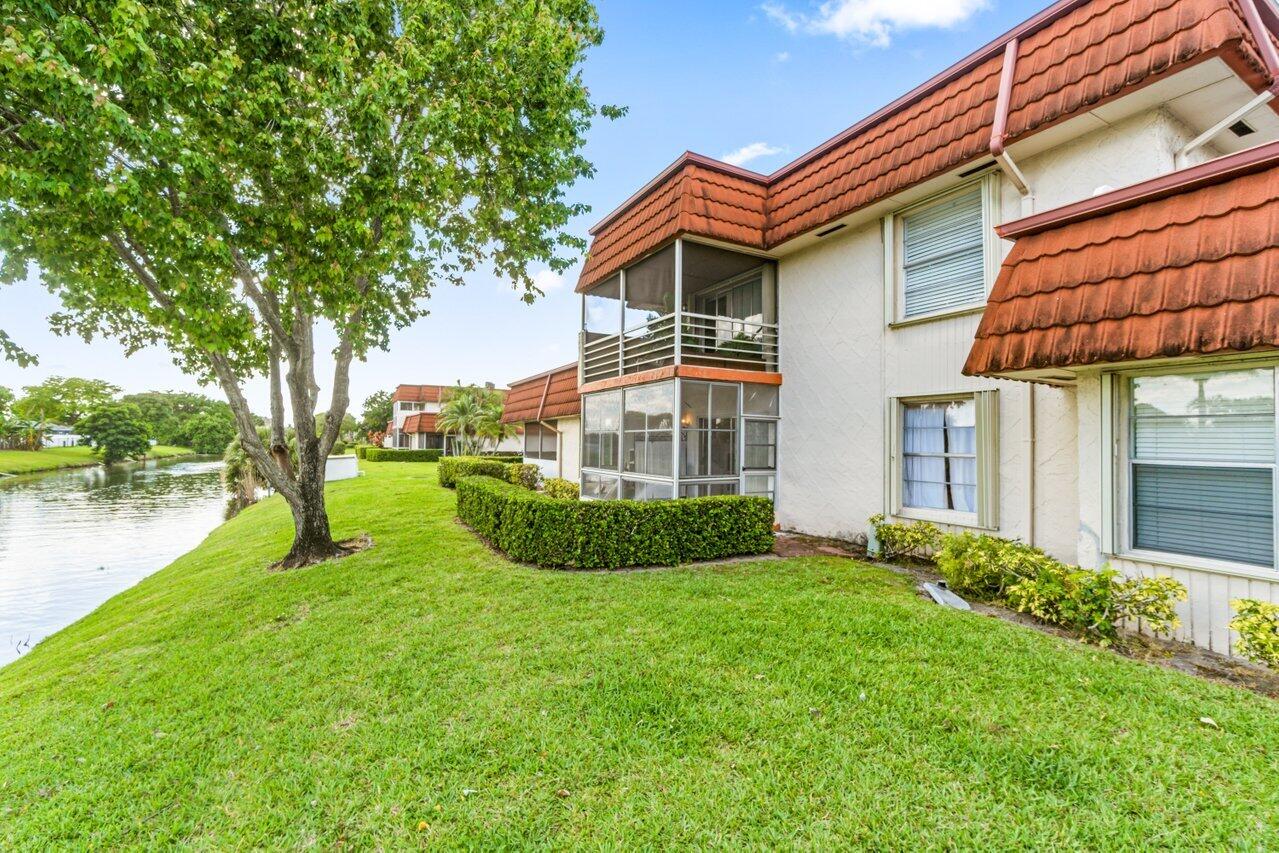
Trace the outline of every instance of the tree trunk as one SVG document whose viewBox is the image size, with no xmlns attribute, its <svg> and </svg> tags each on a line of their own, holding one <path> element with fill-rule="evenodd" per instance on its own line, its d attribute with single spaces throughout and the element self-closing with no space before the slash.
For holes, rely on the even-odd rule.
<svg viewBox="0 0 1279 853">
<path fill-rule="evenodd" d="M 346 554 L 350 552 L 333 541 L 325 504 L 323 474 L 323 467 L 316 472 L 304 466 L 298 481 L 299 501 L 290 503 L 295 525 L 295 537 L 290 551 L 277 565 L 281 568 L 297 568 Z"/>
</svg>

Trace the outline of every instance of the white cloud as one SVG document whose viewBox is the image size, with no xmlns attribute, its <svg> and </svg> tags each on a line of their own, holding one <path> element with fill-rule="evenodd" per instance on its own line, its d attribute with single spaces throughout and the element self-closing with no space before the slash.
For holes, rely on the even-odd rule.
<svg viewBox="0 0 1279 853">
<path fill-rule="evenodd" d="M 787 62 L 790 58 L 790 53 L 787 51 L 783 51 L 778 53 L 774 57 L 775 61 L 779 63 L 783 63 Z"/>
<path fill-rule="evenodd" d="M 799 19 L 783 6 L 775 2 L 766 2 L 760 7 L 765 15 L 788 31 L 793 33 L 799 28 Z"/>
<path fill-rule="evenodd" d="M 721 156 L 721 160 L 726 163 L 737 166 L 743 166 L 750 162 L 762 157 L 766 157 L 781 153 L 783 149 L 764 142 L 754 142 Z"/>
<path fill-rule="evenodd" d="M 789 32 L 803 31 L 814 34 L 830 35 L 879 47 L 888 47 L 894 34 L 904 30 L 928 28 L 950 28 L 958 25 L 989 6 L 989 0 L 828 0 L 820 5 L 815 14 L 796 13 L 772 1 L 760 7 L 767 16 Z"/>
<path fill-rule="evenodd" d="M 558 289 L 564 285 L 565 281 L 565 276 L 550 269 L 543 269 L 533 274 L 532 278 L 535 286 L 545 293 L 549 293 Z"/>
</svg>

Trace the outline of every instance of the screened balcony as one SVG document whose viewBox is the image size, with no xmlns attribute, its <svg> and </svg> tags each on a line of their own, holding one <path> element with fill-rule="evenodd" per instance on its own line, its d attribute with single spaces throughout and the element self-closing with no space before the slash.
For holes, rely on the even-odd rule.
<svg viewBox="0 0 1279 853">
<path fill-rule="evenodd" d="M 679 240 L 625 269 L 584 294 L 579 348 L 582 383 L 676 365 L 691 365 L 749 371 L 778 372 L 778 335 L 775 267 L 771 260 L 684 240 Z"/>
</svg>

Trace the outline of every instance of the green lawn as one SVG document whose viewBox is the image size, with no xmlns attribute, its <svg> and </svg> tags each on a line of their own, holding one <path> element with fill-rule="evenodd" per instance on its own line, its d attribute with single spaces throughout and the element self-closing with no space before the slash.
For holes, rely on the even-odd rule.
<svg viewBox="0 0 1279 853">
<path fill-rule="evenodd" d="M 92 448 L 82 446 L 65 448 L 45 448 L 38 451 L 0 450 L 0 474 L 20 474 L 101 464 Z M 150 459 L 160 459 L 192 454 L 193 450 L 186 448 L 156 444 L 146 456 Z"/>
<path fill-rule="evenodd" d="M 514 566 L 495 556 L 453 521 L 454 495 L 436 486 L 434 464 L 364 464 L 368 476 L 332 485 L 330 505 L 337 535 L 372 534 L 376 547 L 343 561 L 281 574 L 266 568 L 289 544 L 288 513 L 277 498 L 251 508 L 212 534 L 201 547 L 0 671 L 0 848 L 159 846 L 405 846 L 422 841 L 457 847 L 570 846 L 1183 847 L 1279 847 L 1279 706 L 1268 699 L 1135 662 L 986 617 L 944 609 L 922 601 L 903 578 L 849 560 L 811 558 L 610 574 L 562 573 Z"/>
</svg>

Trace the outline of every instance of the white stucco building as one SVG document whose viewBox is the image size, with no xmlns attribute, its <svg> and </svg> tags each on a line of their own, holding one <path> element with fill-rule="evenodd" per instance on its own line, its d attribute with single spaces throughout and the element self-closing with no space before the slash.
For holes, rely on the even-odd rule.
<svg viewBox="0 0 1279 853">
<path fill-rule="evenodd" d="M 769 495 L 783 528 L 847 538 L 865 533 L 869 515 L 927 520 L 1031 543 L 1068 562 L 1176 576 L 1191 592 L 1182 614 L 1182 638 L 1228 653 L 1232 597 L 1279 601 L 1275 540 L 1276 378 L 1279 362 L 1279 123 L 1271 93 L 1279 78 L 1278 19 L 1267 0 L 1067 0 L 1052 7 L 770 176 L 686 153 L 598 224 L 582 277 L 580 476 L 584 498 L 652 498 L 734 493 Z"/>
</svg>

